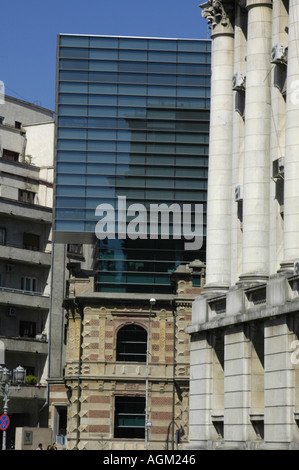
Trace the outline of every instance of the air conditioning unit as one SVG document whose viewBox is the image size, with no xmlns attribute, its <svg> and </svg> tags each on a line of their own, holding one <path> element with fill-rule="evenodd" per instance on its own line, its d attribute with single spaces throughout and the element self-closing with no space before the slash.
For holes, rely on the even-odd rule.
<svg viewBox="0 0 299 470">
<path fill-rule="evenodd" d="M 272 176 L 274 179 L 283 178 L 284 172 L 284 158 L 282 157 L 279 158 L 273 161 L 272 166 Z"/>
<path fill-rule="evenodd" d="M 272 47 L 271 54 L 271 63 L 276 64 L 285 64 L 287 60 L 286 59 L 286 51 L 285 47 L 281 44 L 276 44 L 276 45 Z"/>
<path fill-rule="evenodd" d="M 299 275 L 299 260 L 295 260 L 294 263 L 294 274 L 295 276 Z"/>
<path fill-rule="evenodd" d="M 235 91 L 245 90 L 246 81 L 246 77 L 241 73 L 235 73 L 232 80 L 232 89 Z"/>
<path fill-rule="evenodd" d="M 16 315 L 16 308 L 14 307 L 9 307 L 8 310 L 8 316 L 13 317 L 17 316 Z"/>
<path fill-rule="evenodd" d="M 238 202 L 243 200 L 243 187 L 240 185 L 239 185 L 235 187 L 235 201 Z"/>
</svg>

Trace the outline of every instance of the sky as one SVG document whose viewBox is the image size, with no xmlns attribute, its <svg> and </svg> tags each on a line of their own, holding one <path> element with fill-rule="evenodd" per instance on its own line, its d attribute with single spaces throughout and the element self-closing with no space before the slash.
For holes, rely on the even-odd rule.
<svg viewBox="0 0 299 470">
<path fill-rule="evenodd" d="M 14 2 L 2 1 L 1 12 L 1 33 L 2 37 L 0 51 L 0 79 L 3 83 L 6 95 L 12 96 L 38 105 L 48 109 L 55 110 L 55 84 L 57 35 L 62 33 L 131 36 L 209 39 L 209 32 L 206 20 L 202 18 L 199 4 L 204 1 L 188 0 L 57 0 L 46 1 L 36 0 L 15 0 Z"/>
</svg>

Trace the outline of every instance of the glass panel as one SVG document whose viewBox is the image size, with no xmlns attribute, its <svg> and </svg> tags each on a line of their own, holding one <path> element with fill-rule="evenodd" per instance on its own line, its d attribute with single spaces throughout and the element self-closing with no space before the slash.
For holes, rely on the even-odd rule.
<svg viewBox="0 0 299 470">
<path fill-rule="evenodd" d="M 84 230 L 84 221 L 68 221 L 56 220 L 55 225 L 55 229 L 59 231 L 64 231 L 79 232 L 83 232 Z"/>
<path fill-rule="evenodd" d="M 88 139 L 101 140 L 115 140 L 116 138 L 116 130 L 107 130 L 95 129 L 91 129 L 93 130 L 88 130 Z"/>
<path fill-rule="evenodd" d="M 177 47 L 177 41 L 175 40 L 165 40 L 153 39 L 149 39 L 149 49 L 152 50 L 174 51 L 176 51 Z"/>
<path fill-rule="evenodd" d="M 175 74 L 176 72 L 177 65 L 174 63 L 154 63 L 149 62 L 148 65 L 148 73 L 164 73 Z"/>
<path fill-rule="evenodd" d="M 76 81 L 87 82 L 88 80 L 88 72 L 72 71 L 60 71 L 59 75 L 59 79 L 62 81 L 64 80 L 69 82 Z"/>
<path fill-rule="evenodd" d="M 87 143 L 87 147 L 89 151 L 93 150 L 93 151 L 97 150 L 98 151 L 110 151 L 112 152 L 116 150 L 116 144 L 115 142 L 103 141 L 88 141 Z"/>
<path fill-rule="evenodd" d="M 57 146 L 58 150 L 86 150 L 86 141 L 82 140 L 84 141 L 76 140 L 77 141 L 69 140 L 58 140 Z"/>
<path fill-rule="evenodd" d="M 58 208 L 65 207 L 84 208 L 85 206 L 85 200 L 84 198 L 76 197 L 68 197 L 70 198 L 64 197 L 58 197 L 56 201 L 56 207 L 60 207 Z"/>
<path fill-rule="evenodd" d="M 60 57 L 63 58 L 88 58 L 89 52 L 89 50 L 85 48 L 86 49 L 80 48 L 65 48 L 61 47 L 60 50 Z"/>
<path fill-rule="evenodd" d="M 117 105 L 117 97 L 112 95 L 89 95 L 89 104 L 90 106 L 94 105 L 115 106 Z"/>
<path fill-rule="evenodd" d="M 60 38 L 60 45 L 62 46 L 87 47 L 89 46 L 89 39 L 88 37 L 76 36 L 61 35 Z"/>
<path fill-rule="evenodd" d="M 58 184 L 56 187 L 56 194 L 59 196 L 69 196 L 73 197 L 75 193 L 76 197 L 84 197 L 85 195 L 85 187 L 73 186 L 68 186 L 68 187 L 63 185 L 61 186 Z"/>
<path fill-rule="evenodd" d="M 117 109 L 116 107 L 94 106 L 90 106 L 88 109 L 88 115 L 91 116 L 101 116 L 108 117 L 108 116 L 112 117 L 116 117 L 117 113 Z"/>
<path fill-rule="evenodd" d="M 73 139 L 85 139 L 87 135 L 87 130 L 85 129 L 69 129 L 63 128 L 58 130 L 58 138 Z"/>
<path fill-rule="evenodd" d="M 90 93 L 107 94 L 116 94 L 117 92 L 117 85 L 115 84 L 100 84 L 90 83 L 89 88 Z"/>
<path fill-rule="evenodd" d="M 115 62 L 118 58 L 118 52 L 117 50 L 95 49 L 91 49 L 90 52 L 90 59 L 113 60 L 115 60 Z"/>
<path fill-rule="evenodd" d="M 120 50 L 119 53 L 119 60 L 123 60 L 142 61 L 147 61 L 147 51 L 145 50 Z"/>
<path fill-rule="evenodd" d="M 63 162 L 65 163 L 57 163 L 57 169 L 58 173 L 78 173 L 82 174 L 86 172 L 86 164 L 82 163 L 69 163 Z"/>
<path fill-rule="evenodd" d="M 58 114 L 62 115 L 79 116 L 83 116 L 87 115 L 87 107 L 85 106 L 60 105 L 58 109 Z"/>
<path fill-rule="evenodd" d="M 120 83 L 125 83 L 142 84 L 146 84 L 147 82 L 147 77 L 145 74 L 123 73 L 119 73 L 118 78 Z"/>
<path fill-rule="evenodd" d="M 151 84 L 159 84 L 172 85 L 176 85 L 176 77 L 175 75 L 171 75 L 163 74 L 165 75 L 160 75 L 150 74 L 152 75 L 148 75 L 148 83 Z"/>
<path fill-rule="evenodd" d="M 200 51 L 205 52 L 206 50 L 206 43 L 201 40 L 195 41 L 194 41 L 186 40 L 188 41 L 180 40 L 178 42 L 178 50 L 181 51 Z"/>
<path fill-rule="evenodd" d="M 85 95 L 79 94 L 73 94 L 69 93 L 67 94 L 60 94 L 59 99 L 61 104 L 87 104 L 87 100 L 88 96 L 86 93 Z"/>
<path fill-rule="evenodd" d="M 119 96 L 118 101 L 118 105 L 121 106 L 136 106 L 145 107 L 146 105 L 146 97 L 141 97 L 123 96 Z"/>
<path fill-rule="evenodd" d="M 147 87 L 143 85 L 134 85 L 136 84 L 130 85 L 126 85 L 120 84 L 118 87 L 118 92 L 119 94 L 130 95 L 146 95 L 147 91 Z"/>
<path fill-rule="evenodd" d="M 83 162 L 86 160 L 86 154 L 85 152 L 63 151 L 59 151 L 57 155 L 58 155 L 57 159 L 59 160 L 57 161 Z"/>
<path fill-rule="evenodd" d="M 119 62 L 118 67 L 119 72 L 147 72 L 147 63 L 145 62 Z"/>
<path fill-rule="evenodd" d="M 60 67 L 61 69 L 70 70 L 88 70 L 88 61 L 82 60 L 60 59 Z"/>
<path fill-rule="evenodd" d="M 75 83 L 67 82 L 69 83 L 61 82 L 59 85 L 59 91 L 62 92 L 69 92 L 73 93 L 77 92 L 82 93 L 87 93 L 88 91 L 88 84 L 86 83 Z"/>
<path fill-rule="evenodd" d="M 93 48 L 118 48 L 118 38 L 110 37 L 90 37 L 90 47 Z"/>
<path fill-rule="evenodd" d="M 161 52 L 149 51 L 148 54 L 148 60 L 154 62 L 176 62 L 176 52 Z"/>
<path fill-rule="evenodd" d="M 89 70 L 92 71 L 105 71 L 110 72 L 117 71 L 117 62 L 111 61 L 100 61 L 94 60 L 89 62 Z"/>
<path fill-rule="evenodd" d="M 172 87 L 148 85 L 148 95 L 151 96 L 171 96 L 175 97 L 176 95 L 176 87 Z"/>
<path fill-rule="evenodd" d="M 102 72 L 90 72 L 89 77 L 90 82 L 94 82 L 113 83 L 117 83 L 117 73 L 112 73 L 106 72 L 108 73 Z"/>
<path fill-rule="evenodd" d="M 132 38 L 120 38 L 119 41 L 119 48 L 122 49 L 147 49 L 147 41 L 146 39 Z"/>
</svg>

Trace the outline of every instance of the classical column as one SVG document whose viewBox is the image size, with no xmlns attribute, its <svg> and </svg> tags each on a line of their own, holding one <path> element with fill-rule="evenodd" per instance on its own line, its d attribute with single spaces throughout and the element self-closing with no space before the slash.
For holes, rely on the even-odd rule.
<svg viewBox="0 0 299 470">
<path fill-rule="evenodd" d="M 231 226 L 231 171 L 232 149 L 232 127 L 233 105 L 232 80 L 233 72 L 233 30 L 231 14 L 234 7 L 232 2 L 210 0 L 199 6 L 203 9 L 202 16 L 206 18 L 211 26 L 212 50 L 211 104 L 210 123 L 208 190 L 207 215 L 207 253 L 206 290 L 212 293 L 225 290 L 230 286 L 230 248 Z"/>
<path fill-rule="evenodd" d="M 286 128 L 285 162 L 284 175 L 284 260 L 282 267 L 292 269 L 294 260 L 299 259 L 299 160 L 299 71 L 298 48 L 299 20 L 299 5 L 297 0 L 289 0 L 289 22 L 288 33 L 289 37 L 288 46 L 287 85 Z"/>
<path fill-rule="evenodd" d="M 243 194 L 243 256 L 241 281 L 245 283 L 252 283 L 265 282 L 269 274 L 269 206 L 270 162 L 269 152 L 270 138 L 270 127 L 271 111 L 270 107 L 271 81 L 271 65 L 270 61 L 271 47 L 272 15 L 272 0 L 247 0 L 248 22 L 246 69 L 245 132 Z"/>
<path fill-rule="evenodd" d="M 237 186 L 243 186 L 243 170 L 244 148 L 244 120 L 245 90 L 235 90 L 234 94 L 233 132 L 232 135 L 232 176 L 231 199 L 232 209 L 231 232 L 231 285 L 235 285 L 239 278 L 239 276 L 242 272 L 242 201 L 235 202 L 235 190 Z M 246 77 L 246 59 L 247 37 L 247 12 L 242 4 L 236 4 L 235 23 L 234 46 L 234 74 L 240 74 Z"/>
<path fill-rule="evenodd" d="M 287 68 L 284 62 L 278 61 L 272 64 L 271 79 L 272 83 L 271 94 L 271 128 L 270 151 L 270 165 L 271 165 L 280 158 L 283 160 L 285 153 L 285 127 L 286 105 L 284 93 L 284 88 Z M 272 274 L 278 271 L 283 257 L 283 197 L 284 181 L 281 176 L 270 181 L 270 193 L 269 208 L 270 214 L 269 237 L 269 273 Z M 273 0 L 272 28 L 272 47 L 283 45 L 284 49 L 288 43 L 288 36 L 286 28 L 288 24 L 288 15 L 284 3 L 280 0 Z M 270 173 L 272 177 L 272 168 L 270 167 Z"/>
</svg>

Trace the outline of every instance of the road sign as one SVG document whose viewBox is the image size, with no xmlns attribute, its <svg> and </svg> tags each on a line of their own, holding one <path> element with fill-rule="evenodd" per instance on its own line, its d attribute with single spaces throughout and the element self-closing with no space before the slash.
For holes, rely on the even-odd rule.
<svg viewBox="0 0 299 470">
<path fill-rule="evenodd" d="M 9 427 L 10 421 L 9 417 L 6 415 L 4 414 L 0 416 L 0 430 L 4 431 Z"/>
</svg>

